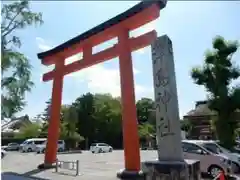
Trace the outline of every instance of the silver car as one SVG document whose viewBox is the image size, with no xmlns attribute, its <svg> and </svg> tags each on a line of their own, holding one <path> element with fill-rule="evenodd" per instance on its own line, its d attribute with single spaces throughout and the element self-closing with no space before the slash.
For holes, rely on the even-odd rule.
<svg viewBox="0 0 240 180">
<path fill-rule="evenodd" d="M 6 146 L 4 146 L 4 150 L 9 151 L 18 151 L 20 146 L 18 143 L 10 143 Z"/>
<path fill-rule="evenodd" d="M 183 152 L 185 160 L 186 159 L 195 159 L 200 161 L 200 168 L 201 172 L 207 173 L 213 177 L 214 178 L 219 175 L 220 172 L 229 173 L 231 172 L 231 162 L 227 156 L 219 155 L 217 155 L 209 151 L 197 143 L 197 141 L 193 140 L 183 140 L 182 143 Z"/>
</svg>

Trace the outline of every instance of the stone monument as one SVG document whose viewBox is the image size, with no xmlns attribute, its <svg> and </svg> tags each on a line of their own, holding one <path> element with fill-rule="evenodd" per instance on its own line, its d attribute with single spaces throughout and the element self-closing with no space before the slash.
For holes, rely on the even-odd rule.
<svg viewBox="0 0 240 180">
<path fill-rule="evenodd" d="M 177 91 L 175 73 L 174 67 L 173 54 L 171 40 L 166 36 L 160 36 L 155 42 L 152 47 L 153 68 L 154 80 L 154 90 L 155 96 L 156 116 L 157 137 L 158 147 L 158 156 L 159 160 L 163 161 L 167 160 L 176 161 L 183 161 L 183 157 L 181 145 L 181 135 L 178 106 Z"/>
<path fill-rule="evenodd" d="M 199 172 L 195 173 L 195 177 L 193 177 L 192 172 L 192 167 L 195 163 L 195 169 L 199 170 L 200 162 L 192 160 L 184 160 L 183 155 L 181 141 L 181 134 L 179 114 L 177 91 L 174 64 L 173 54 L 172 43 L 168 36 L 165 35 L 158 38 L 152 45 L 152 55 L 154 86 L 155 99 L 156 115 L 156 125 L 158 152 L 158 160 L 154 161 L 147 161 L 142 163 L 142 168 L 144 173 L 146 173 L 146 180 L 159 179 L 165 179 L 184 180 L 191 179 L 198 180 L 199 176 Z"/>
</svg>

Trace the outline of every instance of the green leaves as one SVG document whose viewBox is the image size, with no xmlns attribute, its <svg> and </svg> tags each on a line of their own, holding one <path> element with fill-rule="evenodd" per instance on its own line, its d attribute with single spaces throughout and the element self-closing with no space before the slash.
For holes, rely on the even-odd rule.
<svg viewBox="0 0 240 180">
<path fill-rule="evenodd" d="M 34 13 L 30 10 L 29 5 L 29 1 L 25 0 L 17 2 L 15 2 L 11 4 L 4 4 L 2 8 L 2 17 L 3 17 L 1 29 L 2 36 L 4 39 L 8 35 L 14 31 L 18 29 L 23 29 L 28 26 L 35 24 L 35 25 L 44 23 L 43 22 L 42 18 L 42 14 L 40 13 Z"/>
<path fill-rule="evenodd" d="M 148 98 L 143 98 L 138 101 L 137 100 L 136 106 L 137 110 L 138 122 L 141 124 L 146 122 L 150 122 L 151 123 L 155 126 L 156 121 L 155 117 L 154 106 L 154 101 L 152 99 Z"/>
<path fill-rule="evenodd" d="M 117 98 L 113 97 L 109 94 L 94 94 L 88 93 L 79 97 L 70 105 L 62 105 L 61 110 L 61 115 L 60 120 L 61 124 L 60 129 L 60 138 L 65 139 L 71 139 L 76 142 L 82 141 L 85 137 L 86 143 L 97 142 L 105 142 L 114 145 L 119 146 L 122 142 L 121 138 L 122 136 L 122 117 L 121 100 L 118 96 Z M 154 103 L 152 99 L 147 98 L 143 98 L 137 102 L 138 119 L 140 123 L 139 128 L 139 134 L 141 138 L 146 140 L 155 136 L 155 126 L 156 122 L 153 110 Z M 50 117 L 51 100 L 46 102 L 47 106 L 42 114 L 42 118 L 45 123 L 42 130 L 46 132 L 47 131 L 48 121 Z"/>
<path fill-rule="evenodd" d="M 218 116 L 214 121 L 214 128 L 222 144 L 229 148 L 233 145 L 235 135 L 234 131 L 237 127 L 232 115 L 236 110 L 240 108 L 239 87 L 231 89 L 231 82 L 236 79 L 238 79 L 240 75 L 240 71 L 239 67 L 235 66 L 232 60 L 232 55 L 237 51 L 238 47 L 238 41 L 231 42 L 229 41 L 225 41 L 223 37 L 217 36 L 213 41 L 213 46 L 214 50 L 206 52 L 203 67 L 193 68 L 192 67 L 191 76 L 195 83 L 199 85 L 203 85 L 206 89 L 208 93 L 209 99 L 209 108 L 217 112 Z"/>
<path fill-rule="evenodd" d="M 229 93 L 229 97 L 230 107 L 232 107 L 233 110 L 240 110 L 240 86 L 236 86 L 232 88 Z"/>
<path fill-rule="evenodd" d="M 189 133 L 192 129 L 193 127 L 193 125 L 190 120 L 186 119 L 182 119 L 184 120 L 180 120 L 181 126 L 181 130 L 182 130 Z"/>
<path fill-rule="evenodd" d="M 14 52 L 9 50 L 3 53 L 2 72 L 3 76 L 1 81 L 2 89 L 6 90 L 6 91 L 11 93 L 13 90 L 18 92 L 19 97 L 24 95 L 25 92 L 30 90 L 33 85 L 33 83 L 30 79 L 31 73 L 31 65 L 29 64 L 29 60 L 22 54 L 18 52 Z M 10 69 L 11 69 L 13 73 L 9 73 L 12 75 L 8 76 L 4 74 L 5 71 L 7 75 L 8 74 Z"/>
<path fill-rule="evenodd" d="M 195 83 L 199 85 L 204 85 L 204 83 L 206 83 L 207 78 L 203 72 L 203 70 L 198 67 L 194 67 L 192 70 L 191 75 Z"/>
<path fill-rule="evenodd" d="M 20 38 L 15 34 L 17 30 L 21 30 L 26 28 L 34 24 L 42 24 L 43 22 L 41 13 L 35 13 L 30 10 L 29 5 L 29 1 L 24 0 L 11 3 L 4 3 L 1 10 L 2 14 L 1 31 L 1 40 L 2 38 L 1 47 L 1 58 L 2 56 L 1 65 L 1 71 L 2 78 L 1 82 L 2 90 L 2 99 L 1 104 L 2 114 L 2 118 L 11 118 L 15 113 L 19 112 L 23 108 L 25 104 L 24 99 L 26 92 L 30 91 L 33 86 L 33 82 L 31 80 L 31 68 L 30 61 L 25 55 L 18 51 L 22 44 Z"/>
<path fill-rule="evenodd" d="M 23 99 L 18 97 L 13 91 L 11 94 L 11 96 L 3 96 L 2 94 L 1 99 L 1 116 L 6 118 L 10 118 L 14 117 L 14 114 L 22 110 L 24 105 L 25 105 L 25 103 Z"/>
<path fill-rule="evenodd" d="M 149 138 L 154 137 L 155 131 L 155 129 L 153 125 L 147 122 L 145 123 L 144 123 L 138 126 L 139 132 L 138 130 L 139 134 L 139 137 L 143 139 L 151 139 Z"/>
<path fill-rule="evenodd" d="M 33 123 L 35 122 L 28 124 L 24 125 L 26 126 L 21 127 L 19 133 L 16 133 L 16 137 L 19 138 L 26 138 L 26 139 L 30 138 L 34 138 L 39 136 L 41 132 L 41 126 L 37 123 Z"/>
<path fill-rule="evenodd" d="M 211 44 L 213 44 L 213 48 L 219 50 L 220 51 L 226 49 L 226 44 L 224 38 L 221 36 L 217 36 L 213 39 L 213 43 Z"/>
</svg>

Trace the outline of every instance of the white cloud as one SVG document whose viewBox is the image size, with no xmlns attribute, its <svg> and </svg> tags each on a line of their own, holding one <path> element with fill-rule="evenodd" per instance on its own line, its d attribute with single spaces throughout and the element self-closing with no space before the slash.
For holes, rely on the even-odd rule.
<svg viewBox="0 0 240 180">
<path fill-rule="evenodd" d="M 119 69 L 112 69 L 104 67 L 102 64 L 98 64 L 74 73 L 67 75 L 70 77 L 74 77 L 72 78 L 77 79 L 78 82 L 86 82 L 89 90 L 90 91 L 94 93 L 109 93 L 113 95 L 114 96 L 120 96 L 120 76 Z M 80 53 L 66 59 L 64 64 L 69 64 L 73 62 L 82 58 L 82 53 Z M 146 90 L 147 89 L 140 85 L 135 85 L 135 92 L 138 93 L 142 93 L 146 91 Z M 134 74 L 138 74 L 141 72 L 135 68 L 133 68 L 133 70 Z"/>
<path fill-rule="evenodd" d="M 140 35 L 144 34 L 153 30 L 156 29 L 156 25 L 157 21 L 155 20 L 145 25 L 140 27 L 140 28 L 134 30 L 130 33 L 131 37 L 136 37 Z"/>
<path fill-rule="evenodd" d="M 83 54 L 81 51 L 80 53 L 74 54 L 74 55 L 69 57 L 65 59 L 65 65 L 70 64 L 78 60 L 81 60 L 83 58 Z"/>
<path fill-rule="evenodd" d="M 157 20 L 153 21 L 139 28 L 132 31 L 131 30 L 130 36 L 133 37 L 137 37 L 141 35 L 149 32 L 153 30 L 156 30 L 156 22 L 158 21 L 155 21 Z M 145 52 L 145 48 L 141 48 L 143 49 L 139 49 L 138 51 L 135 52 L 142 54 L 146 53 Z"/>
<path fill-rule="evenodd" d="M 68 76 L 73 77 L 82 82 L 86 82 L 88 87 L 89 91 L 95 93 L 109 93 L 116 97 L 116 96 L 120 96 L 120 77 L 119 70 L 117 69 L 113 69 L 107 68 L 102 65 L 96 65 L 91 67 L 72 74 Z M 146 92 L 148 89 L 140 85 L 136 84 L 135 87 L 135 92 L 139 94 Z M 140 73 L 140 71 L 134 68 L 134 74 L 136 74 Z"/>
<path fill-rule="evenodd" d="M 48 42 L 42 38 L 40 37 L 36 37 L 36 42 L 38 46 L 39 49 L 43 51 L 46 51 L 52 48 L 52 46 L 50 46 Z"/>
</svg>

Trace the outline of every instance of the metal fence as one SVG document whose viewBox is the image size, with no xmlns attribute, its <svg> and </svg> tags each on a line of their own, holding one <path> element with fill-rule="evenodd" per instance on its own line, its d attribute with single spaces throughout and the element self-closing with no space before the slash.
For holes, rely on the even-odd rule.
<svg viewBox="0 0 240 180">
<path fill-rule="evenodd" d="M 76 176 L 80 175 L 79 160 L 73 161 L 61 161 L 57 159 L 56 162 L 56 172 L 59 172 L 59 168 L 69 170 L 75 171 L 77 173 L 75 174 Z"/>
</svg>

